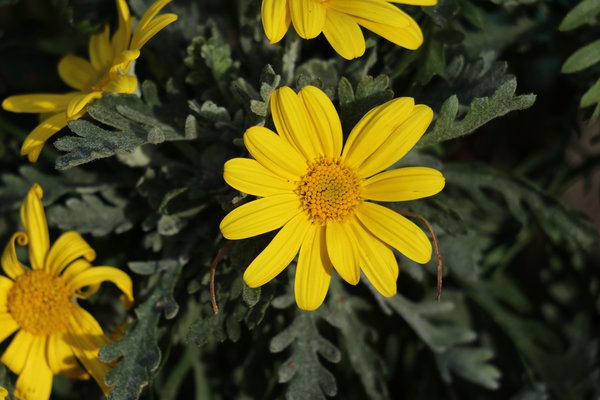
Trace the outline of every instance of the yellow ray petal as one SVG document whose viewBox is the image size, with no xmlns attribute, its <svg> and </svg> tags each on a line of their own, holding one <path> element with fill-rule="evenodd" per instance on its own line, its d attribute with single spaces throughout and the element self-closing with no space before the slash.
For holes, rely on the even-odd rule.
<svg viewBox="0 0 600 400">
<path fill-rule="evenodd" d="M 21 207 L 21 221 L 25 228 L 29 241 L 29 248 L 30 262 L 33 269 L 44 269 L 46 256 L 48 252 L 50 243 L 48 229 L 45 212 L 42 204 L 43 190 L 38 184 L 34 184 L 29 191 Z"/>
<path fill-rule="evenodd" d="M 362 177 L 368 177 L 391 166 L 409 152 L 424 134 L 433 119 L 433 113 L 431 109 L 424 105 L 416 105 L 409 118 L 393 131 L 379 147 L 373 150 L 372 154 L 363 161 L 358 168 L 358 174 Z M 371 136 L 376 135 L 376 132 L 371 132 Z"/>
<path fill-rule="evenodd" d="M 248 129 L 244 135 L 244 142 L 246 147 L 252 156 L 263 166 L 275 174 L 289 180 L 298 181 L 300 177 L 306 173 L 307 169 L 306 159 L 284 139 L 265 127 L 255 126 Z"/>
<path fill-rule="evenodd" d="M 433 6 L 437 4 L 437 0 L 385 0 L 391 3 L 397 3 L 407 5 L 429 6 Z"/>
<path fill-rule="evenodd" d="M 61 335 L 53 335 L 48 337 L 48 341 L 46 351 L 46 357 L 49 367 L 54 375 L 62 374 L 74 379 L 89 379 L 89 375 L 80 367 L 71 348 L 64 340 Z"/>
<path fill-rule="evenodd" d="M 327 10 L 320 2 L 312 0 L 288 0 L 291 17 L 294 27 L 299 36 L 305 39 L 312 39 L 318 36 L 322 32 L 325 22 L 326 14 Z"/>
<path fill-rule="evenodd" d="M 356 236 L 361 255 L 361 268 L 368 280 L 383 296 L 388 297 L 394 296 L 397 292 L 397 286 L 396 284 L 399 271 L 397 262 L 391 249 L 386 245 L 374 237 L 371 233 L 366 231 L 358 221 L 354 220 L 352 224 L 353 231 Z"/>
<path fill-rule="evenodd" d="M 230 212 L 221 222 L 220 227 L 222 233 L 227 239 L 236 240 L 255 236 L 272 231 L 281 227 L 301 212 L 298 196 L 292 193 L 270 196 L 250 202 L 239 207 Z"/>
<path fill-rule="evenodd" d="M 103 30 L 91 36 L 89 43 L 88 49 L 91 63 L 94 69 L 99 73 L 104 70 L 113 58 L 114 54 L 110 42 L 110 29 L 109 25 L 105 25 Z"/>
<path fill-rule="evenodd" d="M 0 344 L 8 337 L 20 328 L 18 325 L 11 316 L 11 315 L 3 311 L 0 315 Z"/>
<path fill-rule="evenodd" d="M 132 304 L 134 300 L 132 284 L 131 278 L 123 271 L 116 268 L 103 266 L 104 267 L 95 267 L 87 269 L 71 277 L 67 284 L 68 290 L 73 293 L 84 287 L 97 285 L 103 282 L 112 282 L 124 293 L 129 303 Z"/>
<path fill-rule="evenodd" d="M 1 106 L 7 111 L 21 113 L 41 113 L 54 112 L 66 110 L 67 106 L 74 96 L 80 92 L 71 92 L 64 94 L 33 94 L 13 96 L 4 99 Z"/>
<path fill-rule="evenodd" d="M 178 18 L 177 14 L 168 13 L 159 16 L 153 19 L 145 26 L 143 28 L 137 27 L 132 40 L 130 48 L 133 49 L 141 49 L 150 39 L 167 26 L 176 21 Z"/>
<path fill-rule="evenodd" d="M 234 188 L 242 192 L 253 195 L 263 197 L 280 194 L 291 193 L 295 190 L 296 185 L 292 182 L 274 174 L 258 163 L 256 160 L 244 158 L 235 158 L 226 162 L 224 166 L 224 178 L 227 183 Z"/>
<path fill-rule="evenodd" d="M 6 365 L 10 370 L 16 374 L 20 374 L 25 366 L 31 350 L 35 337 L 35 336 L 23 330 L 19 330 L 2 356 L 0 361 Z"/>
<path fill-rule="evenodd" d="M 7 297 L 9 292 L 12 288 L 13 286 L 13 282 L 12 280 L 0 275 L 0 314 L 8 312 L 7 311 Z"/>
<path fill-rule="evenodd" d="M 77 358 L 99 385 L 106 395 L 109 391 L 109 387 L 105 384 L 104 379 L 105 375 L 110 369 L 108 365 L 100 361 L 98 357 L 99 350 L 104 346 L 109 343 L 97 321 L 86 311 L 77 306 L 71 317 L 71 330 L 64 335 L 64 339 L 71 348 Z"/>
<path fill-rule="evenodd" d="M 81 90 L 93 84 L 97 76 L 97 73 L 90 62 L 80 57 L 72 55 L 65 55 L 60 61 L 58 65 L 58 73 L 62 80 L 68 85 L 76 89 Z"/>
<path fill-rule="evenodd" d="M 42 336 L 36 336 L 32 341 L 31 349 L 28 355 L 23 369 L 20 373 L 16 384 L 15 397 L 19 399 L 30 400 L 49 400 L 52 387 L 52 373 L 48 365 L 46 358 L 46 338 Z"/>
<path fill-rule="evenodd" d="M 343 150 L 342 157 L 350 167 L 356 168 L 381 145 L 390 134 L 403 122 L 409 117 L 414 107 L 414 100 L 411 98 L 399 98 L 390 101 L 371 110 L 362 118 L 352 130 L 347 140 Z"/>
<path fill-rule="evenodd" d="M 422 230 L 415 224 L 398 213 L 380 205 L 368 202 L 364 202 L 356 208 L 356 214 L 361 223 L 375 236 L 385 243 L 393 247 L 410 259 L 418 263 L 425 264 L 431 259 L 432 247 L 431 242 Z"/>
<path fill-rule="evenodd" d="M 410 22 L 410 17 L 396 7 L 385 1 L 377 0 L 329 0 L 327 4 L 329 8 L 356 18 L 360 18 L 367 21 L 377 24 L 385 24 L 400 28 L 408 26 Z"/>
<path fill-rule="evenodd" d="M 103 93 L 99 91 L 94 91 L 87 93 L 82 93 L 74 97 L 69 104 L 66 112 L 68 120 L 74 120 L 80 118 L 82 114 L 89 104 L 93 101 L 97 99 L 102 97 Z"/>
<path fill-rule="evenodd" d="M 308 113 L 301 99 L 290 87 L 284 86 L 274 91 L 270 99 L 270 105 L 274 123 L 278 134 L 297 150 L 308 160 L 312 160 L 319 156 L 323 152 L 317 132 L 313 128 L 309 121 Z"/>
<path fill-rule="evenodd" d="M 288 5 L 287 0 L 263 0 L 261 8 L 262 22 L 264 31 L 271 44 L 279 42 L 285 35 L 289 28 L 291 17 Z"/>
<path fill-rule="evenodd" d="M 0 386 L 0 400 L 5 400 L 8 395 L 8 391 L 4 387 Z"/>
<path fill-rule="evenodd" d="M 15 242 L 25 246 L 28 242 L 27 235 L 21 232 L 16 232 L 18 233 L 13 234 L 2 255 L 1 262 L 2 267 L 7 276 L 13 279 L 20 275 L 26 271 L 25 266 L 19 261 L 16 253 Z"/>
<path fill-rule="evenodd" d="M 423 44 L 423 35 L 421 30 L 417 23 L 409 16 L 398 9 L 409 21 L 408 26 L 398 27 L 393 25 L 382 23 L 376 23 L 362 18 L 356 17 L 355 19 L 360 25 L 395 44 L 410 50 L 418 49 Z"/>
<path fill-rule="evenodd" d="M 115 33 L 112 38 L 111 46 L 113 50 L 113 54 L 117 54 L 125 50 L 129 47 L 129 43 L 131 38 L 131 23 L 132 23 L 129 9 L 127 4 L 125 0 L 116 0 L 116 4 L 118 12 L 119 20 L 117 29 Z"/>
<path fill-rule="evenodd" d="M 80 258 L 71 263 L 63 272 L 62 277 L 65 281 L 69 281 L 84 271 L 93 267 L 87 260 Z M 79 290 L 75 296 L 79 298 L 87 298 L 97 292 L 100 288 L 100 284 L 88 286 L 85 290 Z M 126 307 L 130 305 L 126 303 Z"/>
<path fill-rule="evenodd" d="M 287 223 L 277 234 L 269 244 L 252 262 L 245 271 L 243 278 L 245 282 L 248 286 L 253 288 L 261 286 L 269 282 L 285 269 L 295 257 L 306 234 L 311 225 L 304 214 L 299 214 Z"/>
<path fill-rule="evenodd" d="M 88 261 L 93 261 L 96 257 L 96 253 L 80 234 L 72 230 L 61 235 L 52 246 L 48 254 L 46 262 L 47 271 L 53 275 L 58 275 L 70 264 L 75 260 L 79 258 L 84 258 Z"/>
<path fill-rule="evenodd" d="M 325 24 L 323 30 L 324 35 L 336 52 L 349 61 L 364 54 L 366 47 L 365 39 L 360 27 L 352 17 L 334 10 L 328 10 Z"/>
<path fill-rule="evenodd" d="M 142 17 L 137 25 L 136 30 L 143 30 L 147 28 L 147 27 L 158 13 L 168 4 L 172 1 L 170 0 L 156 0 L 146 11 Z"/>
<path fill-rule="evenodd" d="M 408 201 L 422 198 L 432 196 L 440 192 L 444 188 L 445 180 L 442 174 L 438 171 L 434 169 L 425 167 L 409 167 L 383 172 L 376 175 L 364 182 L 363 187 L 362 194 L 365 199 L 380 201 Z"/>
<path fill-rule="evenodd" d="M 318 156 L 324 155 L 332 157 L 339 157 L 342 149 L 343 135 L 340 119 L 333 104 L 327 95 L 321 90 L 313 86 L 306 86 L 297 94 L 304 104 L 308 117 L 307 121 L 313 128 L 315 135 L 313 146 L 318 149 Z"/>
<path fill-rule="evenodd" d="M 26 138 L 21 147 L 21 155 L 27 155 L 30 162 L 36 162 L 46 141 L 52 136 L 67 126 L 67 121 L 66 112 L 60 112 L 60 113 L 50 116 L 39 124 Z"/>
<path fill-rule="evenodd" d="M 360 278 L 360 268 L 359 270 L 360 255 L 355 238 L 348 221 L 342 222 L 333 222 L 328 224 L 326 228 L 326 242 L 328 255 L 335 269 L 342 278 L 350 284 L 355 285 L 359 282 Z"/>
<path fill-rule="evenodd" d="M 105 92 L 118 93 L 132 93 L 136 90 L 138 83 L 136 76 L 132 75 L 118 75 L 113 79 L 109 81 L 107 85 L 102 88 Z"/>
<path fill-rule="evenodd" d="M 311 311 L 316 309 L 323 303 L 329 287 L 332 269 L 332 265 L 327 254 L 327 248 L 325 238 L 325 228 L 317 225 L 312 225 L 305 237 L 300 249 L 297 267 L 295 275 L 294 288 L 296 302 L 299 308 L 304 310 Z"/>
</svg>

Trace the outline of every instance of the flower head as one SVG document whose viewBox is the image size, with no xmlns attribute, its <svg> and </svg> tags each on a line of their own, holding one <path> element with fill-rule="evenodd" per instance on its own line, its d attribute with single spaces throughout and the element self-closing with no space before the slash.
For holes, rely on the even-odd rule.
<svg viewBox="0 0 600 400">
<path fill-rule="evenodd" d="M 287 86 L 276 90 L 270 99 L 273 118 L 278 134 L 264 127 L 251 127 L 244 135 L 245 145 L 254 159 L 240 158 L 229 160 L 224 166 L 224 177 L 227 183 L 238 190 L 261 198 L 236 208 L 224 218 L 219 228 L 227 239 L 244 239 L 281 228 L 269 245 L 254 260 L 245 271 L 244 280 L 251 287 L 258 287 L 272 280 L 299 254 L 295 279 L 295 294 L 298 307 L 307 310 L 317 309 L 326 297 L 333 268 L 347 282 L 354 285 L 359 282 L 361 269 L 376 289 L 385 296 L 395 295 L 398 266 L 391 247 L 415 262 L 424 263 L 430 261 L 432 249 L 429 239 L 419 227 L 401 215 L 372 201 L 384 202 L 407 201 L 434 195 L 443 189 L 445 181 L 440 171 L 423 167 L 408 167 L 385 171 L 411 150 L 426 130 L 433 117 L 432 109 L 424 105 L 415 105 L 413 98 L 398 98 L 375 108 L 361 119 L 351 132 L 344 146 L 340 120 L 331 101 L 320 89 L 308 85 L 297 94 Z"/>
<path fill-rule="evenodd" d="M 73 55 L 65 55 L 58 64 L 58 72 L 62 80 L 76 91 L 63 94 L 31 94 L 12 96 L 5 99 L 1 106 L 8 111 L 23 113 L 41 113 L 43 120 L 26 138 L 21 149 L 21 155 L 27 155 L 31 162 L 36 162 L 46 141 L 57 132 L 67 126 L 68 121 L 75 120 L 82 117 L 90 103 L 108 93 L 133 93 L 137 87 L 137 78 L 132 72 L 132 63 L 140 56 L 140 50 L 145 43 L 162 29 L 177 19 L 176 14 L 164 14 L 157 16 L 158 12 L 172 0 L 158 0 L 147 10 L 132 33 L 133 20 L 125 0 L 116 0 L 119 17 L 118 28 L 112 36 L 108 25 L 100 32 L 91 36 L 89 43 L 89 60 Z"/>
<path fill-rule="evenodd" d="M 262 0 L 262 20 L 265 33 L 271 43 L 278 43 L 285 35 L 291 22 L 299 36 L 305 39 L 313 39 L 322 32 L 333 48 L 343 57 L 347 59 L 352 59 L 362 56 L 365 51 L 365 40 L 360 26 L 369 30 L 402 47 L 413 50 L 419 48 L 423 41 L 423 35 L 418 25 L 409 15 L 390 3 L 399 3 L 413 5 L 431 6 L 436 4 L 438 0 Z"/>
<path fill-rule="evenodd" d="M 132 282 L 128 275 L 115 267 L 92 267 L 91 262 L 95 259 L 96 253 L 77 232 L 65 232 L 51 247 L 46 219 L 42 203 L 42 189 L 36 184 L 31 189 L 21 207 L 21 219 L 26 232 L 15 232 L 2 255 L 1 264 L 6 276 L 0 275 L 0 342 L 15 334 L 10 344 L 0 360 L 12 371 L 19 375 L 14 396 L 22 400 L 47 400 L 50 396 L 53 375 L 62 374 L 75 379 L 89 379 L 91 374 L 106 394 L 109 389 L 104 382 L 104 377 L 110 366 L 98 361 L 98 351 L 109 342 L 102 329 L 93 316 L 78 305 L 77 299 L 85 299 L 98 290 L 101 283 L 105 281 L 113 282 L 123 292 L 127 303 L 133 303 Z M 28 246 L 30 267 L 23 265 L 17 256 L 16 245 Z"/>
</svg>

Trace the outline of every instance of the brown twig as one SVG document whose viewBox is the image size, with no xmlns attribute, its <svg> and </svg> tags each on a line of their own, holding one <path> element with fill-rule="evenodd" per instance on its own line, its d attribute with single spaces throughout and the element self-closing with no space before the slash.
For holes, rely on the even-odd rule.
<svg viewBox="0 0 600 400">
<path fill-rule="evenodd" d="M 414 218 L 418 219 L 425 224 L 431 233 L 432 237 L 433 244 L 437 259 L 437 275 L 436 296 L 436 300 L 439 301 L 441 297 L 443 284 L 443 262 L 441 254 L 439 248 L 439 243 L 435 231 L 430 223 L 427 219 L 420 215 L 406 210 L 398 210 L 399 213 L 407 217 Z"/>
<path fill-rule="evenodd" d="M 209 286 L 212 306 L 213 312 L 215 316 L 219 314 L 219 308 L 217 304 L 216 296 L 215 291 L 215 284 L 216 270 L 221 261 L 222 261 L 226 258 L 233 247 L 234 242 L 228 241 L 221 247 L 216 256 L 213 260 L 211 265 L 210 274 L 210 282 Z"/>
</svg>

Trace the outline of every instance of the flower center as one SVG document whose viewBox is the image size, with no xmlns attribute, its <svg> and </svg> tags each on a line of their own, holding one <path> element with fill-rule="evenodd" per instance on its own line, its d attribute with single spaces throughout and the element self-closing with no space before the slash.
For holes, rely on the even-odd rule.
<svg viewBox="0 0 600 400">
<path fill-rule="evenodd" d="M 70 300 L 70 295 L 65 282 L 62 278 L 50 275 L 44 271 L 30 271 L 17 277 L 7 297 L 7 307 L 9 312 L 21 329 L 35 335 L 49 335 L 64 332 L 68 329 L 70 316 L 75 306 Z"/>
<path fill-rule="evenodd" d="M 322 157 L 309 164 L 308 171 L 302 178 L 297 186 L 296 193 L 300 198 L 302 207 L 311 220 L 323 225 L 331 221 L 341 221 L 353 213 L 354 208 L 361 203 L 360 179 L 354 171 L 342 163 L 339 158 Z"/>
</svg>

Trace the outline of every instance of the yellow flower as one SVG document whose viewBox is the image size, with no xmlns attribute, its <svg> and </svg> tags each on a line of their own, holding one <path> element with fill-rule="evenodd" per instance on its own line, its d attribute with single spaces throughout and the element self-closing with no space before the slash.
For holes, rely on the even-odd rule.
<svg viewBox="0 0 600 400">
<path fill-rule="evenodd" d="M 365 40 L 360 27 L 361 26 L 381 36 L 399 46 L 413 50 L 421 46 L 423 39 L 422 33 L 417 23 L 408 15 L 390 3 L 399 3 L 413 5 L 431 6 L 436 4 L 438 0 L 262 0 L 262 20 L 265 33 L 271 43 L 278 43 L 285 35 L 291 22 L 299 36 L 305 39 L 312 39 L 316 37 L 322 32 L 336 52 L 346 59 L 352 59 L 362 56 L 365 51 Z"/>
<path fill-rule="evenodd" d="M 128 275 L 121 270 L 111 267 L 92 267 L 91 262 L 95 259 L 96 253 L 77 232 L 65 232 L 51 247 L 46 219 L 41 199 L 43 194 L 40 186 L 36 184 L 30 190 L 21 208 L 21 219 L 26 232 L 15 232 L 2 255 L 1 264 L 6 276 L 0 275 L 0 342 L 17 332 L 0 360 L 18 376 L 14 396 L 21 400 L 46 400 L 50 397 L 53 375 L 62 374 L 75 379 L 89 379 L 90 374 L 107 394 L 109 389 L 104 382 L 104 376 L 110 367 L 98 360 L 99 349 L 109 342 L 95 318 L 77 304 L 76 298 L 84 299 L 96 291 L 103 281 L 113 282 L 125 295 L 128 302 L 133 302 L 132 283 Z M 31 268 L 24 266 L 17 257 L 16 244 L 28 246 Z"/>
<path fill-rule="evenodd" d="M 125 0 L 116 0 L 119 17 L 118 28 L 111 38 L 110 29 L 107 24 L 100 33 L 92 35 L 89 42 L 89 60 L 73 55 L 65 55 L 58 64 L 58 72 L 62 80 L 76 91 L 63 94 L 30 94 L 13 96 L 5 99 L 2 104 L 4 110 L 21 113 L 39 113 L 42 121 L 26 138 L 21 149 L 21 154 L 28 156 L 30 162 L 36 162 L 46 141 L 57 132 L 67 126 L 67 122 L 83 117 L 90 103 L 108 93 L 133 93 L 137 87 L 137 79 L 131 70 L 132 62 L 139 57 L 142 46 L 162 29 L 177 19 L 176 14 L 165 14 L 157 16 L 158 12 L 172 0 L 158 0 L 147 10 L 132 33 L 133 20 Z"/>
<path fill-rule="evenodd" d="M 0 400 L 5 400 L 8 395 L 8 391 L 3 387 L 0 386 Z"/>
<path fill-rule="evenodd" d="M 361 269 L 376 289 L 385 296 L 394 296 L 399 268 L 390 246 L 415 262 L 424 263 L 430 261 L 432 249 L 429 239 L 419 227 L 394 211 L 367 200 L 385 202 L 406 201 L 431 196 L 442 190 L 446 182 L 439 171 L 423 167 L 410 167 L 384 171 L 395 163 L 411 149 L 425 132 L 433 117 L 432 109 L 424 105 L 415 105 L 413 98 L 399 98 L 375 108 L 365 115 L 351 131 L 344 148 L 341 123 L 333 104 L 320 89 L 308 86 L 297 94 L 287 86 L 276 90 L 270 99 L 273 118 L 278 134 L 266 128 L 257 126 L 248 129 L 244 135 L 245 146 L 254 159 L 238 158 L 230 160 L 224 165 L 224 177 L 227 183 L 238 190 L 261 198 L 239 207 L 228 214 L 219 226 L 225 238 L 236 240 L 251 237 L 281 228 L 269 245 L 254 260 L 245 271 L 244 280 L 251 287 L 260 287 L 274 278 L 299 254 L 294 284 L 296 301 L 300 309 L 313 310 L 321 305 L 327 293 L 333 267 L 347 283 L 355 285 L 359 282 Z"/>
</svg>

